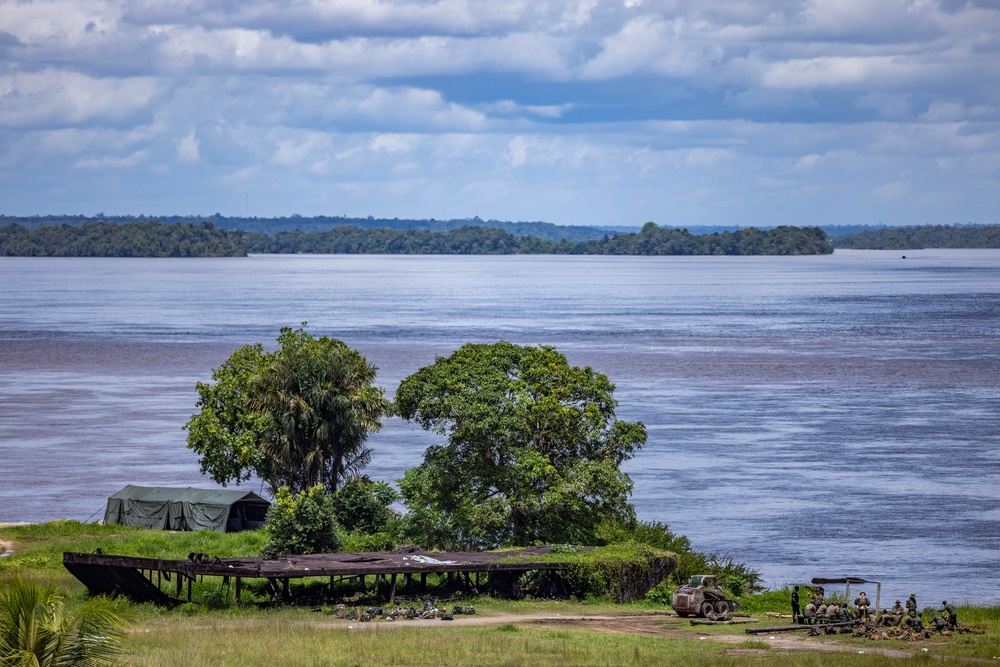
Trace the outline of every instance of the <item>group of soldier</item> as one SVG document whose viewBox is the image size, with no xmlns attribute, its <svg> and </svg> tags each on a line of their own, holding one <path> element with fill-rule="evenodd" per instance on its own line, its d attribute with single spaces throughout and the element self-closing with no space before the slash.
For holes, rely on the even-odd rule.
<svg viewBox="0 0 1000 667">
<path fill-rule="evenodd" d="M 853 601 L 853 609 L 847 603 L 840 605 L 835 602 L 825 603 L 822 588 L 815 589 L 808 604 L 800 612 L 799 586 L 794 586 L 791 597 L 793 623 L 836 622 L 847 622 L 858 620 L 868 624 L 871 620 L 870 613 L 871 601 L 863 590 Z M 898 599 L 891 609 L 882 611 L 877 624 L 883 625 L 897 626 L 917 632 L 921 632 L 925 630 L 922 614 L 918 609 L 915 594 L 911 594 L 904 607 Z M 932 611 L 928 629 L 940 632 L 947 630 L 958 630 L 958 618 L 955 606 L 945 599 L 941 609 Z"/>
</svg>

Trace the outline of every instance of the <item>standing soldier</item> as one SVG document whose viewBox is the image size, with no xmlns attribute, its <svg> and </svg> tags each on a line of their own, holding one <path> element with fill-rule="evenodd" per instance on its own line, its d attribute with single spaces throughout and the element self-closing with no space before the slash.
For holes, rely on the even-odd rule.
<svg viewBox="0 0 1000 667">
<path fill-rule="evenodd" d="M 953 629 L 957 629 L 958 625 L 957 618 L 957 613 L 953 604 L 949 604 L 947 600 L 942 601 L 943 608 L 939 611 L 947 613 L 947 621 L 949 626 Z"/>
<path fill-rule="evenodd" d="M 791 623 L 796 624 L 800 612 L 799 585 L 794 585 L 791 595 L 791 604 L 793 621 Z"/>
<path fill-rule="evenodd" d="M 864 621 L 869 620 L 869 613 L 870 601 L 867 597 L 865 592 L 863 590 L 858 597 L 853 601 L 858 610 L 859 618 Z"/>
<path fill-rule="evenodd" d="M 911 593 L 911 594 L 906 603 L 906 611 L 916 613 L 917 611 L 917 604 L 916 600 L 915 593 Z"/>
</svg>

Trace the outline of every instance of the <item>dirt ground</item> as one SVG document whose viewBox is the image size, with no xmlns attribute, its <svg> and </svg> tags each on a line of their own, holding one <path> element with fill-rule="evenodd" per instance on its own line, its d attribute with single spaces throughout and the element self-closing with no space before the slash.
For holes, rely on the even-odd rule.
<svg viewBox="0 0 1000 667">
<path fill-rule="evenodd" d="M 875 646 L 861 648 L 825 639 L 809 637 L 802 633 L 751 636 L 743 633 L 733 634 L 703 634 L 686 619 L 681 619 L 670 613 L 651 612 L 625 615 L 588 615 L 547 613 L 515 614 L 505 613 L 485 615 L 456 616 L 454 621 L 445 621 L 347 622 L 354 630 L 385 629 L 392 627 L 410 627 L 414 626 L 439 627 L 443 625 L 459 626 L 486 626 L 511 624 L 553 628 L 575 628 L 593 631 L 691 639 L 697 637 L 710 641 L 733 645 L 732 654 L 751 654 L 759 650 L 737 646 L 747 641 L 761 641 L 767 644 L 771 651 L 798 652 L 857 652 L 862 650 L 866 653 L 904 659 L 921 654 L 921 649 L 933 646 L 931 642 L 910 648 Z M 318 623 L 323 627 L 343 627 L 344 621 Z"/>
</svg>

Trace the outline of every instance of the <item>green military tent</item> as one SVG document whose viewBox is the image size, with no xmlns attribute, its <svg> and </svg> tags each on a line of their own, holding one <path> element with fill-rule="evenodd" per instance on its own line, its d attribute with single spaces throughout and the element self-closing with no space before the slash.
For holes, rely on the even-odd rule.
<svg viewBox="0 0 1000 667">
<path fill-rule="evenodd" d="M 234 532 L 263 526 L 270 503 L 255 493 L 241 490 L 153 487 L 144 487 L 129 485 L 109 498 L 104 520 L 104 524 L 116 524 L 164 530 L 211 530 L 217 532 Z"/>
</svg>

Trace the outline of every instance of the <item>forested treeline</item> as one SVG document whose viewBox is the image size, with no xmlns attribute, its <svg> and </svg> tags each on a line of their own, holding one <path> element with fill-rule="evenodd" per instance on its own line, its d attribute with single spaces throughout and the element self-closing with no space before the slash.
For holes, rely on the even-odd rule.
<svg viewBox="0 0 1000 667">
<path fill-rule="evenodd" d="M 413 229 L 404 230 L 339 227 L 323 232 L 285 231 L 274 236 L 215 228 L 210 221 L 199 224 L 167 224 L 155 221 L 143 223 L 87 223 L 81 226 L 61 225 L 28 229 L 19 225 L 0 227 L 0 255 L 42 256 L 162 257 L 241 256 L 247 253 L 295 254 L 570 254 L 633 255 L 706 255 L 821 254 L 833 252 L 824 232 L 817 228 L 780 227 L 766 231 L 750 228 L 729 232 L 694 235 L 685 230 L 661 228 L 654 223 L 647 223 L 640 233 L 618 234 L 584 242 L 552 241 L 530 236 L 515 236 L 499 228 L 469 227 L 443 232 Z"/>
<path fill-rule="evenodd" d="M 963 226 L 930 225 L 914 227 L 898 227 L 867 231 L 833 238 L 834 247 L 848 249 L 882 249 L 907 250 L 929 248 L 1000 248 L 1000 226 Z"/>
<path fill-rule="evenodd" d="M 354 227 L 368 230 L 385 228 L 398 230 L 415 229 L 443 232 L 469 227 L 485 227 L 502 229 L 516 236 L 531 236 L 554 241 L 581 241 L 600 237 L 617 230 L 588 226 L 568 226 L 538 221 L 531 222 L 519 221 L 482 220 L 478 217 L 448 220 L 362 217 L 334 216 L 306 216 L 296 215 L 270 218 L 262 217 L 224 216 L 218 213 L 210 216 L 177 215 L 165 216 L 106 216 L 102 213 L 90 217 L 81 215 L 7 216 L 0 215 L 0 226 L 13 223 L 32 229 L 43 226 L 71 225 L 81 226 L 89 222 L 143 223 L 155 220 L 169 224 L 197 224 L 207 220 L 217 228 L 258 232 L 269 235 L 292 231 L 315 232 L 327 231 L 337 227 Z"/>
<path fill-rule="evenodd" d="M 31 230 L 17 223 L 0 227 L 0 256 L 73 257 L 237 257 L 247 255 L 247 232 L 216 229 L 209 221 L 198 224 L 167 224 L 157 221 L 119 224 L 114 222 L 100 223 L 89 222 L 80 226 L 64 225 L 38 227 Z"/>
<path fill-rule="evenodd" d="M 693 235 L 685 230 L 658 227 L 655 223 L 647 223 L 639 234 L 617 234 L 600 239 L 576 243 L 567 241 L 554 242 L 534 237 L 518 237 L 496 228 L 468 227 L 448 232 L 432 232 L 425 230 L 364 230 L 351 227 L 340 227 L 324 232 L 285 232 L 271 237 L 252 235 L 248 251 L 259 253 L 408 254 L 589 254 L 612 255 L 706 255 L 825 254 L 833 252 L 824 232 L 817 228 L 780 227 L 767 231 L 751 228 L 718 234 Z"/>
</svg>

